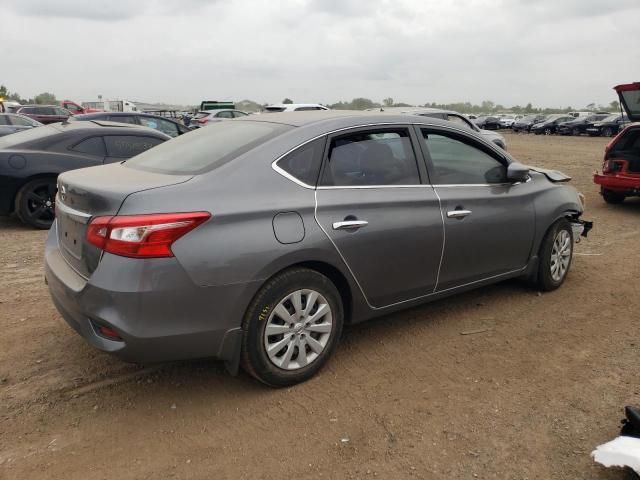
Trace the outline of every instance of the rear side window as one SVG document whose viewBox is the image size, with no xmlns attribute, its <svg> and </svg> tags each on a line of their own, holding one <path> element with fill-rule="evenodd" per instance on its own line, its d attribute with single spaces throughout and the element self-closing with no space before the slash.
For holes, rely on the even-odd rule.
<svg viewBox="0 0 640 480">
<path fill-rule="evenodd" d="M 144 136 L 135 136 L 131 135 L 121 136 L 112 135 L 104 137 L 107 152 L 107 156 L 119 158 L 129 158 L 139 154 L 163 142 L 161 139 Z"/>
<path fill-rule="evenodd" d="M 239 120 L 235 122 L 218 122 L 210 126 L 176 138 L 156 148 L 151 152 L 145 153 L 129 161 L 125 165 L 132 168 L 168 174 L 195 174 L 214 169 L 260 145 L 292 128 L 291 126 L 267 122 Z"/>
<path fill-rule="evenodd" d="M 300 147 L 292 152 L 288 154 L 277 162 L 277 166 L 291 176 L 303 183 L 310 186 L 315 186 L 317 181 L 325 142 L 325 138 L 320 138 Z"/>
<path fill-rule="evenodd" d="M 237 118 L 247 116 L 247 113 L 246 113 L 239 111 L 234 111 L 233 114 L 235 118 Z"/>
<path fill-rule="evenodd" d="M 382 130 L 365 131 L 338 137 L 332 139 L 329 147 L 328 162 L 324 169 L 321 185 L 326 186 L 373 186 L 396 185 L 410 185 L 419 184 L 420 180 L 416 160 L 407 128 Z"/>
<path fill-rule="evenodd" d="M 106 155 L 104 143 L 102 137 L 91 137 L 82 141 L 71 148 L 71 150 L 77 152 L 91 155 L 104 157 Z"/>
<path fill-rule="evenodd" d="M 322 108 L 313 106 L 308 106 L 306 107 L 298 107 L 293 111 L 310 111 L 323 110 Z"/>
<path fill-rule="evenodd" d="M 501 162 L 476 146 L 465 141 L 460 137 L 446 133 L 423 130 L 423 134 L 431 161 L 435 170 L 436 175 L 435 184 L 488 184 L 505 183 L 507 179 L 507 169 Z"/>
</svg>

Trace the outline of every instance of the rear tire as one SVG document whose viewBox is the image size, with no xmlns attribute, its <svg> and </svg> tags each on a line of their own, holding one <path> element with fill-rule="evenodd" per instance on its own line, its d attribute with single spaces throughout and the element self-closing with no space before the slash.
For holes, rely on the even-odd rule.
<svg viewBox="0 0 640 480">
<path fill-rule="evenodd" d="M 561 219 L 554 223 L 544 237 L 540 250 L 537 275 L 534 280 L 534 284 L 540 291 L 552 291 L 560 287 L 566 278 L 571 265 L 573 250 L 573 232 L 570 223 L 565 219 Z"/>
<path fill-rule="evenodd" d="M 57 190 L 56 178 L 52 177 L 36 178 L 28 182 L 21 188 L 16 196 L 15 203 L 15 210 L 19 219 L 24 223 L 38 229 L 49 229 L 55 218 L 55 198 Z"/>
<path fill-rule="evenodd" d="M 285 387 L 306 381 L 320 370 L 333 352 L 341 335 L 344 315 L 341 297 L 334 284 L 325 276 L 316 271 L 304 268 L 294 268 L 278 274 L 263 286 L 252 301 L 243 320 L 243 339 L 241 363 L 246 372 L 271 387 Z"/>
<path fill-rule="evenodd" d="M 571 133 L 572 133 L 573 136 L 578 136 L 580 135 L 580 131 L 579 128 L 573 128 Z"/>
<path fill-rule="evenodd" d="M 606 137 L 611 137 L 613 134 L 613 130 L 611 129 L 613 128 L 607 127 L 603 129 L 602 134 L 602 135 Z"/>
<path fill-rule="evenodd" d="M 626 196 L 618 192 L 603 188 L 601 191 L 602 196 L 606 203 L 611 204 L 620 204 L 625 200 Z"/>
<path fill-rule="evenodd" d="M 545 128 L 544 130 L 544 134 L 547 135 L 547 136 L 552 134 L 553 133 L 551 129 L 549 128 Z"/>
</svg>

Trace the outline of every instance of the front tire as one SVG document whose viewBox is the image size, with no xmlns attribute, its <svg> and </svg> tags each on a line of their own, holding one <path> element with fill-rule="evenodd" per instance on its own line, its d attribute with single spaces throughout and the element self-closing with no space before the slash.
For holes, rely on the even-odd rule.
<svg viewBox="0 0 640 480">
<path fill-rule="evenodd" d="M 16 213 L 19 219 L 24 223 L 38 229 L 49 229 L 55 217 L 55 198 L 57 190 L 56 179 L 52 177 L 46 177 L 44 178 L 38 178 L 28 182 L 21 188 L 16 196 Z"/>
<path fill-rule="evenodd" d="M 336 347 L 342 331 L 344 315 L 341 297 L 334 284 L 325 276 L 316 271 L 304 268 L 294 268 L 278 274 L 263 286 L 250 304 L 243 322 L 242 366 L 248 373 L 269 386 L 282 387 L 304 382 L 316 374 L 326 362 Z"/>
<path fill-rule="evenodd" d="M 611 137 L 613 135 L 613 131 L 612 128 L 608 127 L 607 126 L 604 130 L 603 128 L 603 133 L 602 131 L 603 136 L 607 137 Z"/>
<path fill-rule="evenodd" d="M 542 291 L 552 291 L 560 287 L 566 278 L 571 265 L 573 250 L 573 232 L 570 223 L 565 219 L 560 219 L 548 231 L 543 240 L 540 251 L 538 269 L 535 286 Z"/>
<path fill-rule="evenodd" d="M 544 135 L 550 136 L 553 132 L 551 128 L 545 128 L 544 131 Z"/>
</svg>

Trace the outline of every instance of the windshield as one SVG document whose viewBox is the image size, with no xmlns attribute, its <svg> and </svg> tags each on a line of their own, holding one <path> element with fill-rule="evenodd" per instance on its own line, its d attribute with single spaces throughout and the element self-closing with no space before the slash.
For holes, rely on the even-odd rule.
<svg viewBox="0 0 640 480">
<path fill-rule="evenodd" d="M 35 128 L 18 132 L 13 134 L 0 137 L 0 149 L 8 149 L 19 145 L 46 137 L 59 132 L 55 129 L 56 128 L 45 126 Z"/>
<path fill-rule="evenodd" d="M 246 152 L 292 128 L 291 126 L 265 122 L 239 121 L 220 122 L 164 143 L 137 156 L 125 162 L 125 166 L 137 169 L 168 174 L 197 174 L 216 168 Z"/>
<path fill-rule="evenodd" d="M 620 116 L 617 114 L 615 115 L 611 115 L 606 117 L 602 119 L 602 122 L 613 122 L 617 120 Z"/>
</svg>

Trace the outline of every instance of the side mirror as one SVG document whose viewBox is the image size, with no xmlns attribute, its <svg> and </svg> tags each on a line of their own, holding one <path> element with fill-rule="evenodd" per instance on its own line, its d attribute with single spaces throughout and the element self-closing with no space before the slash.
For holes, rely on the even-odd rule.
<svg viewBox="0 0 640 480">
<path fill-rule="evenodd" d="M 523 182 L 527 180 L 529 175 L 529 168 L 526 166 L 518 162 L 514 162 L 509 164 L 507 171 L 507 177 L 510 181 L 517 182 Z"/>
</svg>

